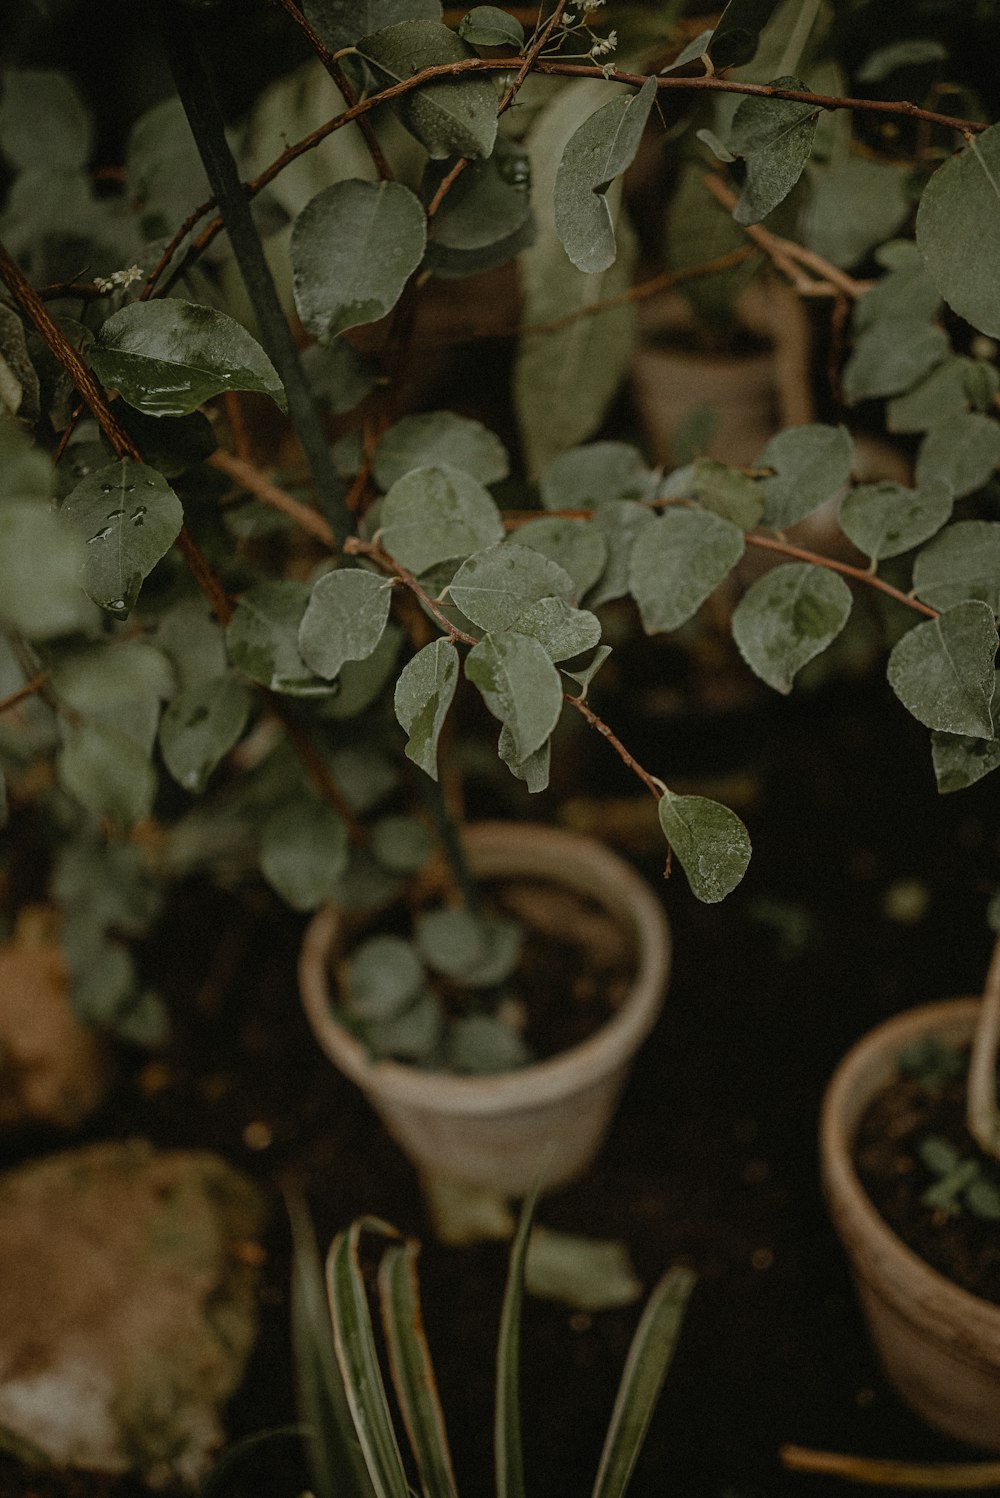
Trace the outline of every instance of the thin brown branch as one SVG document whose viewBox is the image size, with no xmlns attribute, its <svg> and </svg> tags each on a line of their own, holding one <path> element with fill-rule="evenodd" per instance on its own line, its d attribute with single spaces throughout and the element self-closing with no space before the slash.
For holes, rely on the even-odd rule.
<svg viewBox="0 0 1000 1498">
<path fill-rule="evenodd" d="M 32 696 L 42 692 L 49 681 L 49 673 L 45 670 L 4 698 L 0 700 L 0 714 L 7 712 Z"/>
<path fill-rule="evenodd" d="M 886 582 L 870 571 L 797 546 L 780 539 L 766 536 L 756 532 L 748 532 L 745 537 L 747 544 L 826 568 L 882 593 L 912 610 L 932 619 L 939 618 L 939 612 L 910 595 Z"/>
<path fill-rule="evenodd" d="M 345 824 L 352 844 L 359 846 L 364 843 L 366 835 L 364 826 L 353 809 L 348 803 L 334 780 L 325 762 L 289 702 L 276 693 L 265 688 L 260 691 L 269 710 L 280 722 L 299 760 L 319 794 L 338 812 Z"/>
<path fill-rule="evenodd" d="M 782 1463 L 788 1470 L 833 1476 L 848 1482 L 883 1487 L 955 1491 L 983 1490 L 1000 1486 L 1000 1461 L 926 1463 L 870 1458 L 815 1450 L 794 1445 L 785 1445 L 779 1450 Z"/>
<path fill-rule="evenodd" d="M 565 698 L 611 746 L 628 769 L 638 777 L 658 802 L 661 798 L 665 788 L 639 764 L 610 727 L 590 707 L 584 698 L 565 694 Z"/>
<path fill-rule="evenodd" d="M 267 478 L 256 465 L 245 458 L 218 449 L 207 460 L 208 464 L 223 473 L 235 483 L 264 503 L 286 515 L 330 550 L 336 550 L 334 534 L 326 518 L 316 509 L 296 499 Z"/>
</svg>

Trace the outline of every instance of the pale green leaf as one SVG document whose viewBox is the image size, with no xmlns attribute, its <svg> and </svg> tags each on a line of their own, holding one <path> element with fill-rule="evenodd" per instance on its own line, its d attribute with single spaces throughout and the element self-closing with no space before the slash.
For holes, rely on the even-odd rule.
<svg viewBox="0 0 1000 1498">
<path fill-rule="evenodd" d="M 334 679 L 346 661 L 365 659 L 374 651 L 386 626 L 392 597 L 392 580 L 358 569 L 339 569 L 323 575 L 313 587 L 299 630 L 299 649 L 307 667 L 326 679 Z"/>
<path fill-rule="evenodd" d="M 704 508 L 732 522 L 745 531 L 755 528 L 764 513 L 766 490 L 759 482 L 735 468 L 708 458 L 700 457 L 694 461 L 693 487 L 699 501 Z"/>
<path fill-rule="evenodd" d="M 90 351 L 90 362 L 103 384 L 118 390 L 125 402 L 152 416 L 184 416 L 215 395 L 227 391 L 249 391 L 267 394 L 284 410 L 286 405 L 282 383 L 262 348 L 241 325 L 225 313 L 194 303 L 173 298 L 130 303 L 105 320 Z"/>
<path fill-rule="evenodd" d="M 254 699 L 247 686 L 229 673 L 207 683 L 183 690 L 168 705 L 160 724 L 160 746 L 164 761 L 171 775 L 185 789 L 197 795 L 205 789 L 212 772 L 243 734 Z"/>
<path fill-rule="evenodd" d="M 515 741 L 509 727 L 502 725 L 498 742 L 498 756 L 507 766 L 513 776 L 524 783 L 529 794 L 536 794 L 546 789 L 549 783 L 551 756 L 551 740 L 547 740 L 542 746 L 524 760 L 518 759 Z"/>
<path fill-rule="evenodd" d="M 415 932 L 417 949 L 425 964 L 454 982 L 476 988 L 494 987 L 510 976 L 518 965 L 524 933 L 518 923 L 496 916 L 474 914 L 465 908 L 444 908 L 425 912 L 416 920 Z"/>
<path fill-rule="evenodd" d="M 766 503 L 763 521 L 771 528 L 781 530 L 802 519 L 838 492 L 848 482 L 853 458 L 853 442 L 846 428 L 812 424 L 785 429 L 770 440 L 754 462 L 754 468 L 774 469 L 774 474 L 765 480 Z"/>
<path fill-rule="evenodd" d="M 918 720 L 934 730 L 980 738 L 993 738 L 991 703 L 995 684 L 994 661 L 998 640 L 993 614 L 987 604 L 971 600 L 956 604 L 934 619 L 910 629 L 898 642 L 890 655 L 887 672 L 889 682 L 899 699 Z"/>
<path fill-rule="evenodd" d="M 737 815 L 728 808 L 712 800 L 699 796 L 681 796 L 668 792 L 661 796 L 658 806 L 660 824 L 669 844 L 684 870 L 694 895 L 703 903 L 717 903 L 726 897 L 742 880 L 751 857 L 751 845 L 746 829 Z"/>
<path fill-rule="evenodd" d="M 395 106 L 401 120 L 435 160 L 460 155 L 475 158 L 488 157 L 493 150 L 497 128 L 497 98 L 489 78 L 474 76 L 449 81 L 434 81 L 401 97 Z M 401 82 L 429 66 L 458 62 L 478 56 L 473 48 L 440 23 L 428 20 L 409 20 L 367 35 L 358 45 L 359 52 L 390 82 Z"/>
<path fill-rule="evenodd" d="M 643 1291 L 630 1260 L 626 1244 L 620 1240 L 597 1240 L 537 1226 L 533 1231 L 529 1245 L 525 1278 L 527 1291 L 536 1297 L 561 1302 L 579 1310 L 592 1312 L 623 1307 L 635 1301 Z"/>
<path fill-rule="evenodd" d="M 528 606 L 546 597 L 560 598 L 568 602 L 576 595 L 573 581 L 563 568 L 537 551 L 513 543 L 505 543 L 479 552 L 466 560 L 455 574 L 448 590 L 450 598 L 474 625 L 488 631 L 509 630 Z"/>
<path fill-rule="evenodd" d="M 857 81 L 868 83 L 880 82 L 899 68 L 912 67 L 945 59 L 948 54 L 941 42 L 927 37 L 909 37 L 878 48 L 870 54 L 856 72 Z"/>
<path fill-rule="evenodd" d="M 497 1346 L 494 1417 L 494 1457 L 496 1498 L 525 1498 L 521 1429 L 520 1388 L 520 1342 L 525 1266 L 535 1208 L 542 1184 L 543 1158 L 539 1164 L 540 1175 L 523 1203 L 516 1234 L 510 1252 Z"/>
<path fill-rule="evenodd" d="M 652 1293 L 631 1343 L 600 1461 L 593 1498 L 623 1498 L 635 1465 L 678 1340 L 687 1304 L 695 1283 L 694 1273 L 684 1267 L 673 1267 L 661 1280 Z"/>
<path fill-rule="evenodd" d="M 966 150 L 946 160 L 931 177 L 921 196 L 916 223 L 916 239 L 933 282 L 950 307 L 974 327 L 991 336 L 1000 336 L 1000 290 L 989 250 L 1000 244 L 1000 126 L 994 125 L 977 135 L 968 135 Z"/>
<path fill-rule="evenodd" d="M 630 444 L 616 441 L 603 441 L 584 444 L 562 453 L 544 472 L 540 481 L 541 500 L 546 509 L 597 508 L 604 504 L 622 500 L 637 500 L 645 497 L 649 489 L 651 475 L 639 450 Z"/>
<path fill-rule="evenodd" d="M 408 279 L 423 257 L 426 240 L 425 213 L 414 193 L 399 183 L 351 179 L 333 184 L 315 196 L 296 219 L 291 236 L 292 283 L 297 311 L 304 326 L 324 343 L 349 328 L 377 321 L 388 313 L 396 303 Z"/>
<path fill-rule="evenodd" d="M 617 256 L 613 217 L 606 198 L 610 185 L 631 165 L 640 143 L 657 90 L 656 79 L 650 77 L 633 97 L 617 97 L 587 118 L 567 143 L 556 175 L 554 191 L 554 219 L 556 231 L 572 263 L 586 273 L 606 271 Z"/>
<path fill-rule="evenodd" d="M 445 1037 L 445 1058 L 450 1069 L 458 1073 L 477 1076 L 502 1074 L 526 1066 L 534 1059 L 524 1040 L 497 1015 L 482 1013 L 455 1018 L 448 1026 Z"/>
<path fill-rule="evenodd" d="M 937 482 L 949 485 L 958 499 L 985 485 L 1000 460 L 1000 423 L 981 414 L 968 413 L 937 422 L 923 440 L 917 459 L 916 476 L 918 487 L 923 488 Z"/>
<path fill-rule="evenodd" d="M 973 403 L 983 410 L 991 402 L 1000 378 L 994 366 L 962 356 L 955 356 L 945 360 L 913 388 L 889 401 L 886 414 L 888 430 L 899 433 L 924 432 L 944 420 L 965 414 Z M 984 405 L 973 399 L 973 391 L 981 381 L 989 397 Z"/>
<path fill-rule="evenodd" d="M 592 608 L 626 595 L 629 590 L 629 577 L 633 548 L 648 526 L 654 522 L 654 512 L 645 506 L 630 500 L 610 501 L 597 509 L 591 522 L 593 526 L 603 534 L 608 551 L 608 561 L 597 586 L 587 599 L 588 605 Z"/>
<path fill-rule="evenodd" d="M 852 323 L 855 333 L 862 333 L 882 320 L 889 323 L 908 320 L 917 323 L 934 321 L 940 310 L 941 296 L 927 272 L 916 246 L 910 240 L 896 240 L 876 250 L 875 258 L 887 268 L 887 273 L 859 297 L 854 308 Z"/>
<path fill-rule="evenodd" d="M 405 750 L 406 756 L 437 781 L 437 745 L 440 732 L 455 692 L 459 670 L 458 652 L 450 640 L 441 638 L 425 646 L 405 666 L 396 684 L 394 702 L 396 717 L 409 736 Z"/>
<path fill-rule="evenodd" d="M 64 725 L 62 746 L 57 757 L 57 776 L 64 790 L 97 816 L 106 818 L 120 829 L 128 829 L 150 812 L 157 789 L 156 773 L 142 744 L 108 723 L 96 721 Z"/>
<path fill-rule="evenodd" d="M 335 692 L 323 706 L 323 716 L 338 720 L 356 716 L 375 701 L 393 674 L 400 648 L 405 635 L 402 629 L 390 620 L 373 653 L 362 661 L 345 662 L 337 678 Z"/>
<path fill-rule="evenodd" d="M 425 988 L 410 1005 L 397 1015 L 384 1021 L 368 1021 L 364 1027 L 364 1040 L 376 1059 L 394 1059 L 413 1064 L 441 1069 L 441 1044 L 446 1020 L 439 999 L 430 988 Z"/>
<path fill-rule="evenodd" d="M 478 5 L 468 12 L 459 24 L 458 33 L 468 43 L 478 46 L 501 46 L 508 45 L 519 49 L 524 43 L 524 30 L 520 22 L 505 11 L 490 5 Z"/>
<path fill-rule="evenodd" d="M 90 116 L 73 84 L 64 74 L 50 71 L 9 67 L 4 72 L 0 108 L 0 154 L 18 171 L 40 166 L 50 169 L 72 169 L 86 167 L 93 147 L 93 128 Z"/>
<path fill-rule="evenodd" d="M 963 600 L 974 599 L 986 603 L 996 615 L 1000 615 L 1000 522 L 970 520 L 957 522 L 949 526 L 919 553 L 914 563 L 913 584 L 917 596 L 934 608 L 946 609 Z"/>
<path fill-rule="evenodd" d="M 36 446 L 22 424 L 0 412 L 0 499 L 49 498 L 53 491 L 54 471 L 50 457 L 40 446 Z M 102 462 L 107 460 L 104 452 Z"/>
<path fill-rule="evenodd" d="M 331 806 L 304 795 L 298 800 L 273 812 L 266 820 L 261 833 L 260 862 L 262 873 L 278 894 L 294 909 L 301 912 L 311 911 L 334 895 L 337 882 L 346 868 L 348 853 L 348 837 L 343 821 Z"/>
<path fill-rule="evenodd" d="M 382 502 L 379 518 L 379 533 L 382 546 L 393 558 L 414 573 L 421 574 L 438 563 L 475 552 L 499 542 L 504 534 L 500 513 L 490 494 L 478 480 L 458 467 L 440 465 L 413 469 L 394 483 Z"/>
<path fill-rule="evenodd" d="M 595 650 L 589 662 L 582 669 L 570 671 L 563 667 L 562 671 L 564 676 L 578 687 L 580 695 L 586 696 L 587 690 L 591 681 L 606 661 L 612 652 L 612 647 L 605 645 L 600 645 Z"/>
<path fill-rule="evenodd" d="M 796 184 L 811 153 L 819 110 L 810 105 L 771 97 L 747 96 L 740 104 L 735 114 L 726 144 L 734 155 L 744 160 L 746 169 L 745 182 L 733 216 L 737 223 L 746 225 L 760 222 L 782 201 Z M 806 84 L 791 75 L 771 80 L 770 87 L 808 92 Z"/>
<path fill-rule="evenodd" d="M 908 192 L 909 173 L 904 163 L 889 162 L 852 154 L 845 159 L 820 163 L 812 160 L 806 170 L 811 192 L 802 214 L 802 236 L 807 247 L 839 267 L 850 268 L 865 256 L 873 246 L 886 240 L 906 222 L 912 210 L 912 201 Z"/>
<path fill-rule="evenodd" d="M 594 585 L 604 572 L 609 551 L 601 531 L 587 521 L 561 517 L 545 517 L 520 526 L 515 530 L 516 544 L 539 552 L 562 567 L 574 583 L 574 599 L 578 600 Z"/>
<path fill-rule="evenodd" d="M 345 967 L 346 1003 L 352 1014 L 365 1021 L 383 1021 L 396 1017 L 413 1001 L 424 986 L 426 977 L 423 965 L 411 943 L 396 935 L 382 934 L 368 938 L 352 954 Z"/>
<path fill-rule="evenodd" d="M 517 632 L 538 640 L 553 661 L 567 660 L 598 645 L 601 633 L 600 621 L 590 612 L 572 607 L 561 598 L 547 597 L 532 604 L 516 619 L 511 627 Z"/>
<path fill-rule="evenodd" d="M 81 586 L 80 577 L 87 558 L 83 544 L 45 504 L 32 499 L 6 501 L 0 507 L 0 623 L 32 640 L 46 640 L 83 628 L 98 616 Z"/>
<path fill-rule="evenodd" d="M 836 574 L 809 563 L 794 563 L 773 568 L 749 588 L 732 615 L 732 635 L 744 659 L 759 677 L 782 694 L 790 692 L 795 674 L 833 641 L 847 623 L 853 600 L 848 585 Z"/>
<path fill-rule="evenodd" d="M 558 672 L 541 644 L 525 635 L 501 632 L 487 635 L 468 654 L 465 664 L 465 674 L 479 690 L 489 711 L 510 729 L 517 763 L 522 763 L 544 744 L 554 729 L 561 711 L 563 692 Z"/>
<path fill-rule="evenodd" d="M 151 239 L 170 237 L 197 205 L 211 197 L 207 176 L 181 100 L 174 95 L 144 112 L 132 127 L 127 138 L 125 157 L 125 182 L 129 202 L 138 206 L 138 218 L 143 234 Z"/>
<path fill-rule="evenodd" d="M 276 579 L 256 583 L 241 596 L 226 629 L 225 641 L 229 659 L 234 667 L 271 690 L 298 696 L 330 696 L 330 682 L 314 674 L 306 664 L 299 649 L 299 632 L 310 597 L 310 591 L 306 584 L 290 580 Z"/>
<path fill-rule="evenodd" d="M 54 656 L 51 668 L 52 687 L 62 707 L 87 718 L 104 722 L 133 738 L 150 755 L 155 742 L 162 701 L 172 698 L 176 689 L 175 674 L 167 657 L 153 645 L 140 637 L 62 650 Z"/>
<path fill-rule="evenodd" d="M 738 526 L 707 511 L 673 507 L 643 530 L 640 544 L 634 547 L 630 561 L 629 588 L 639 607 L 645 632 L 651 634 L 674 629 L 690 618 L 744 555 L 744 534 Z"/>
<path fill-rule="evenodd" d="M 391 427 L 380 440 L 375 450 L 372 465 L 373 478 L 381 489 L 387 490 L 413 470 L 441 465 L 462 470 L 483 485 L 494 484 L 509 474 L 509 457 L 500 439 L 480 422 L 450 411 L 436 411 L 407 416 Z"/>
<path fill-rule="evenodd" d="M 177 496 L 158 472 L 126 458 L 88 474 L 61 503 L 60 516 L 83 541 L 85 560 L 81 581 L 88 595 L 102 608 L 117 618 L 126 618 L 136 602 L 143 580 L 171 547 L 183 525 L 184 513 Z"/>
<path fill-rule="evenodd" d="M 933 484 L 924 489 L 914 490 L 892 481 L 886 480 L 875 484 L 857 486 L 845 497 L 840 510 L 840 527 L 859 549 L 874 560 L 899 555 L 929 539 L 950 519 L 954 496 L 945 484 Z"/>
<path fill-rule="evenodd" d="M 414 816 L 395 815 L 382 818 L 371 827 L 369 839 L 371 850 L 382 866 L 393 873 L 410 874 L 417 872 L 427 863 L 434 850 L 434 840 L 428 827 Z"/>
<path fill-rule="evenodd" d="M 440 0 L 304 0 L 303 11 L 328 48 L 335 51 L 351 45 L 371 33 L 404 21 L 417 19 L 441 21 L 442 11 Z"/>
<path fill-rule="evenodd" d="M 994 737 L 984 738 L 934 731 L 931 736 L 932 758 L 939 794 L 949 794 L 972 785 L 1000 766 L 1000 740 Z M 995 710 L 1000 674 L 996 679 L 991 707 Z"/>
<path fill-rule="evenodd" d="M 944 359 L 950 351 L 949 337 L 941 327 L 908 316 L 879 319 L 859 334 L 843 371 L 842 382 L 845 400 L 852 405 L 862 400 L 891 396 L 908 389 Z"/>
</svg>

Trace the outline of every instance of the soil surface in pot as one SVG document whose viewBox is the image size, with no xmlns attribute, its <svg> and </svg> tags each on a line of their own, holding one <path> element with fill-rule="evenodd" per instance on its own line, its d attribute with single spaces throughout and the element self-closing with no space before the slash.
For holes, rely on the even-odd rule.
<svg viewBox="0 0 1000 1498">
<path fill-rule="evenodd" d="M 980 1217 L 958 1196 L 953 1208 L 925 1203 L 924 1194 L 943 1178 L 930 1170 L 921 1158 L 921 1148 L 928 1139 L 951 1143 L 962 1162 L 974 1162 L 988 1181 L 1000 1182 L 1000 1165 L 982 1155 L 965 1126 L 967 1050 L 961 1075 L 933 1091 L 918 1078 L 901 1076 L 875 1098 L 862 1118 L 854 1144 L 855 1164 L 860 1179 L 877 1210 L 902 1240 L 935 1269 L 974 1294 L 1000 1304 L 1000 1235 L 997 1222 Z"/>
</svg>

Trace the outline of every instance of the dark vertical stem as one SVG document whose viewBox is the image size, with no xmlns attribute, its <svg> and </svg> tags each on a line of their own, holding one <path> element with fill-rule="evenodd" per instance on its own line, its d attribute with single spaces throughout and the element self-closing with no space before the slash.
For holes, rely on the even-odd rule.
<svg viewBox="0 0 1000 1498">
<path fill-rule="evenodd" d="M 170 68 L 238 263 L 269 354 L 285 387 L 290 415 L 337 542 L 340 547 L 353 530 L 353 523 L 303 371 L 292 333 L 282 309 L 251 212 L 247 195 L 226 139 L 223 119 L 200 50 L 195 28 L 177 0 L 157 0 L 161 31 Z"/>
<path fill-rule="evenodd" d="M 479 892 L 469 866 L 456 823 L 448 809 L 440 783 L 421 773 L 418 778 L 429 810 L 433 819 L 436 833 L 448 866 L 466 910 L 471 914 L 478 914 L 480 909 Z"/>
</svg>

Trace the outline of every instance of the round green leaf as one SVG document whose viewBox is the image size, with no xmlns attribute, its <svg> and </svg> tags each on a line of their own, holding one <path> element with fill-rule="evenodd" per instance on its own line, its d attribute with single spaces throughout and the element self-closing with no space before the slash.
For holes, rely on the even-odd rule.
<svg viewBox="0 0 1000 1498">
<path fill-rule="evenodd" d="M 641 542 L 632 549 L 628 585 L 639 607 L 644 629 L 650 634 L 674 629 L 690 618 L 742 557 L 745 544 L 741 528 L 705 510 L 671 508 L 642 531 Z"/>
<path fill-rule="evenodd" d="M 0 623 L 31 640 L 46 640 L 81 629 L 99 616 L 81 587 L 80 575 L 87 558 L 79 538 L 60 523 L 60 519 L 43 501 L 12 499 L 0 504 Z"/>
<path fill-rule="evenodd" d="M 751 845 L 745 826 L 736 814 L 721 804 L 701 796 L 679 796 L 667 791 L 658 802 L 659 821 L 666 838 L 686 874 L 693 893 L 703 903 L 717 903 L 726 897 L 742 880 L 751 857 Z"/>
<path fill-rule="evenodd" d="M 840 527 L 859 549 L 874 560 L 899 555 L 929 539 L 950 519 L 954 496 L 945 484 L 936 484 L 920 490 L 913 490 L 892 481 L 883 481 L 875 484 L 857 486 L 845 497 L 840 512 Z"/>
<path fill-rule="evenodd" d="M 401 97 L 395 106 L 401 120 L 435 160 L 458 155 L 474 158 L 488 157 L 493 150 L 497 129 L 497 96 L 488 78 L 474 76 L 448 81 L 430 83 Z M 440 23 L 427 20 L 413 20 L 390 26 L 364 38 L 357 46 L 360 54 L 391 82 L 402 82 L 429 66 L 458 62 L 478 56 L 473 48 Z"/>
<path fill-rule="evenodd" d="M 322 342 L 347 329 L 379 320 L 394 307 L 407 280 L 423 258 L 426 239 L 425 213 L 414 193 L 395 181 L 375 183 L 353 179 L 336 183 L 317 194 L 295 220 L 291 240 L 294 298 L 302 324 Z"/>
<path fill-rule="evenodd" d="M 437 411 L 407 416 L 390 428 L 380 440 L 374 454 L 372 468 L 374 478 L 380 489 L 387 490 L 413 470 L 441 465 L 462 470 L 483 485 L 494 484 L 509 474 L 509 457 L 500 439 L 480 422 L 449 411 Z"/>
<path fill-rule="evenodd" d="M 159 473 L 127 458 L 88 474 L 64 500 L 59 513 L 84 542 L 83 586 L 95 603 L 117 618 L 126 618 L 137 600 L 142 581 L 174 543 L 184 521 L 183 509 L 176 495 Z"/>
<path fill-rule="evenodd" d="M 990 248 L 1000 245 L 1000 125 L 994 125 L 977 135 L 970 135 L 965 150 L 943 162 L 927 184 L 921 198 L 916 221 L 916 239 L 933 282 L 950 307 L 974 327 L 991 336 L 1000 336 L 1000 291 Z"/>
<path fill-rule="evenodd" d="M 531 214 L 531 170 L 529 158 L 522 147 L 505 136 L 499 136 L 494 151 L 487 160 L 473 162 L 454 180 L 429 226 L 429 263 L 437 271 L 438 263 L 433 252 L 469 255 L 503 245 L 524 229 Z M 428 165 L 421 183 L 421 196 L 428 204 L 447 174 L 447 163 Z"/>
<path fill-rule="evenodd" d="M 379 935 L 368 939 L 357 948 L 347 963 L 345 985 L 348 1008 L 363 1020 L 383 1021 L 396 1017 L 404 1010 L 423 988 L 425 981 L 424 968 L 412 944 L 400 937 L 392 935 Z"/>
<path fill-rule="evenodd" d="M 164 761 L 171 775 L 185 790 L 197 794 L 204 790 L 212 772 L 241 736 L 250 713 L 253 699 L 248 687 L 229 673 L 209 682 L 184 690 L 175 697 L 164 712 L 160 727 L 160 746 Z"/>
<path fill-rule="evenodd" d="M 250 391 L 267 394 L 284 410 L 287 406 L 281 381 L 262 348 L 233 317 L 208 307 L 173 298 L 130 303 L 105 321 L 90 352 L 90 362 L 103 383 L 118 390 L 125 401 L 151 416 L 184 416 L 215 395 L 227 391 Z"/>
<path fill-rule="evenodd" d="M 759 481 L 728 465 L 708 458 L 700 457 L 695 459 L 693 466 L 693 486 L 699 502 L 705 508 L 731 521 L 745 531 L 754 528 L 762 518 L 765 506 L 765 490 Z"/>
<path fill-rule="evenodd" d="M 567 660 L 596 646 L 600 640 L 601 626 L 596 616 L 586 610 L 574 608 L 560 598 L 548 597 L 531 604 L 512 624 L 512 630 L 538 640 L 553 661 Z"/>
<path fill-rule="evenodd" d="M 540 481 L 542 503 L 546 509 L 589 508 L 624 499 L 635 500 L 645 497 L 649 484 L 650 475 L 641 453 L 634 446 L 621 442 L 606 441 L 585 444 L 565 451 L 547 468 Z"/>
<path fill-rule="evenodd" d="M 4 71 L 0 108 L 0 152 L 15 169 L 22 171 L 34 167 L 72 169 L 86 167 L 93 145 L 93 129 L 90 117 L 75 88 L 64 74 L 50 71 L 10 67 Z"/>
<path fill-rule="evenodd" d="M 505 980 L 515 969 L 519 960 L 523 937 L 522 929 L 517 923 L 496 916 L 471 914 L 468 910 L 446 908 L 425 913 L 417 921 L 415 934 L 418 949 L 427 965 L 456 982 L 473 987 L 493 987 Z"/>
<path fill-rule="evenodd" d="M 918 487 L 925 488 L 936 482 L 948 485 L 958 499 L 985 485 L 1000 460 L 1000 422 L 977 413 L 965 413 L 937 422 L 924 439 L 917 457 L 916 476 Z"/>
<path fill-rule="evenodd" d="M 545 743 L 555 727 L 562 707 L 563 693 L 558 672 L 543 647 L 537 640 L 514 632 L 486 636 L 468 654 L 465 664 L 465 674 L 478 688 L 490 712 L 508 727 L 513 741 L 514 757 L 521 764 Z"/>
<path fill-rule="evenodd" d="M 226 629 L 226 648 L 231 665 L 271 690 L 297 696 L 328 696 L 331 691 L 329 682 L 313 674 L 302 658 L 298 642 L 299 632 L 310 597 L 307 585 L 291 580 L 273 580 L 257 583 L 242 595 Z"/>
<path fill-rule="evenodd" d="M 474 1075 L 487 1075 L 503 1073 L 530 1064 L 534 1057 L 523 1040 L 499 1016 L 479 1014 L 453 1020 L 446 1031 L 445 1042 L 445 1057 L 450 1068 L 456 1072 Z"/>
<path fill-rule="evenodd" d="M 782 201 L 796 184 L 811 153 L 819 111 L 812 106 L 790 100 L 749 96 L 737 108 L 726 144 L 731 154 L 745 161 L 746 175 L 743 189 L 733 215 L 737 223 L 744 225 L 759 223 Z M 771 87 L 808 92 L 807 85 L 792 75 L 771 80 Z"/>
<path fill-rule="evenodd" d="M 394 483 L 381 504 L 379 531 L 381 543 L 390 556 L 418 575 L 440 562 L 479 551 L 502 539 L 504 532 L 499 510 L 485 487 L 468 473 L 449 464 L 414 469 Z"/>
<path fill-rule="evenodd" d="M 510 629 L 528 606 L 546 597 L 554 597 L 569 601 L 576 595 L 573 581 L 563 568 L 540 553 L 512 542 L 482 550 L 467 559 L 455 574 L 448 589 L 449 597 L 474 625 L 490 632 Z"/>
<path fill-rule="evenodd" d="M 455 692 L 458 676 L 458 652 L 450 640 L 442 638 L 428 644 L 409 661 L 400 675 L 395 688 L 394 705 L 397 720 L 409 736 L 405 749 L 406 756 L 437 781 L 437 744 L 439 735 Z"/>
<path fill-rule="evenodd" d="M 427 826 L 415 817 L 398 815 L 383 817 L 371 827 L 370 844 L 373 853 L 383 867 L 394 873 L 411 874 L 419 870 L 426 864 L 434 849 L 434 840 Z"/>
<path fill-rule="evenodd" d="M 781 530 L 802 519 L 834 495 L 848 482 L 853 458 L 853 442 L 846 428 L 811 424 L 784 429 L 768 442 L 753 464 L 755 468 L 773 469 L 775 474 L 764 481 L 766 500 L 763 523 L 772 528 Z"/>
<path fill-rule="evenodd" d="M 121 829 L 127 829 L 150 812 L 157 789 L 156 773 L 142 745 L 110 724 L 102 722 L 85 722 L 79 725 L 67 725 L 63 731 L 63 743 L 57 758 L 57 774 L 63 788 L 96 816 L 104 817 Z"/>
<path fill-rule="evenodd" d="M 334 894 L 337 882 L 347 866 L 348 840 L 344 824 L 333 808 L 323 803 L 304 797 L 289 806 L 279 809 L 268 818 L 262 832 L 260 858 L 262 872 L 273 888 L 294 909 L 302 912 L 313 910 Z"/>
<path fill-rule="evenodd" d="M 732 636 L 748 665 L 763 680 L 778 691 L 787 694 L 799 669 L 825 650 L 846 624 L 852 605 L 852 595 L 842 577 L 808 562 L 778 566 L 756 581 L 740 601 L 732 616 Z"/>
<path fill-rule="evenodd" d="M 914 590 L 919 598 L 937 609 L 946 609 L 963 600 L 974 599 L 987 603 L 995 615 L 1000 615 L 1000 523 L 985 521 L 959 521 L 948 527 L 920 552 L 915 560 L 913 575 Z"/>
<path fill-rule="evenodd" d="M 515 544 L 536 550 L 562 567 L 575 583 L 575 600 L 580 599 L 602 575 L 607 561 L 608 549 L 602 532 L 588 521 L 561 517 L 545 517 L 517 527 Z"/>
<path fill-rule="evenodd" d="M 991 706 L 995 682 L 994 659 L 998 642 L 993 613 L 987 605 L 978 601 L 960 602 L 936 618 L 911 629 L 898 641 L 889 658 L 887 674 L 892 689 L 914 717 L 927 726 L 948 733 L 991 739 L 994 733 Z"/>
<path fill-rule="evenodd" d="M 458 33 L 464 41 L 477 46 L 500 46 L 509 45 L 519 49 L 524 43 L 524 28 L 517 19 L 495 6 L 480 5 L 475 7 L 459 22 Z"/>
<path fill-rule="evenodd" d="M 323 575 L 314 586 L 299 631 L 299 648 L 306 665 L 320 676 L 330 679 L 335 678 L 345 661 L 364 659 L 374 651 L 385 629 L 391 603 L 392 585 L 390 580 L 359 569 L 341 569 Z"/>
</svg>

